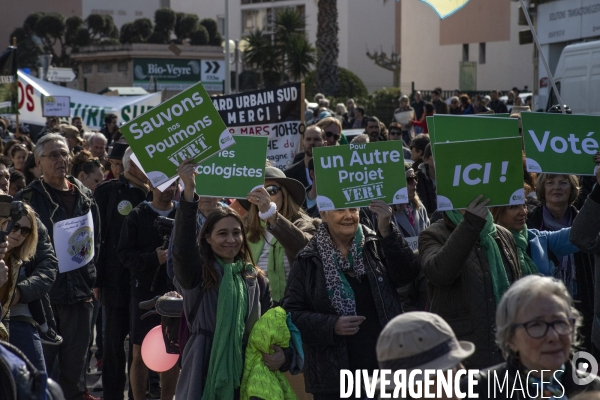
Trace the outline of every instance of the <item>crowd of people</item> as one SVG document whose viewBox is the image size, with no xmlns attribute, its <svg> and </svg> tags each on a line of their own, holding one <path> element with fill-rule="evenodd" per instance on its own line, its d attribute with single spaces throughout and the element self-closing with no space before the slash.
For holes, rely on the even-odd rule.
<svg viewBox="0 0 600 400">
<path fill-rule="evenodd" d="M 179 164 L 178 178 L 163 190 L 152 186 L 118 128 L 117 116 L 109 114 L 101 131 L 86 133 L 77 116 L 68 124 L 51 118 L 34 143 L 25 133 L 5 137 L 0 166 L 0 202 L 23 201 L 19 220 L 0 214 L 0 228 L 10 230 L 0 248 L 0 301 L 2 313 L 0 337 L 20 350 L 36 369 L 56 379 L 67 399 L 95 399 L 85 386 L 93 343 L 104 399 L 143 399 L 147 396 L 164 399 L 239 398 L 248 395 L 258 383 L 245 366 L 252 329 L 270 309 L 289 315 L 283 326 L 287 340 L 275 342 L 272 334 L 255 370 L 277 390 L 321 400 L 340 398 L 341 370 L 479 369 L 480 388 L 485 388 L 492 371 L 513 377 L 533 370 L 565 371 L 547 383 L 535 372 L 525 385 L 535 385 L 558 398 L 570 398 L 574 393 L 600 389 L 598 378 L 577 386 L 570 357 L 575 348 L 600 356 L 600 288 L 600 196 L 600 167 L 594 177 L 523 173 L 527 204 L 487 208 L 488 199 L 478 195 L 465 210 L 437 211 L 436 172 L 425 117 L 438 114 L 506 113 L 507 106 L 493 90 L 489 99 L 457 93 L 446 102 L 437 88 L 427 103 L 417 91 L 412 102 L 403 95 L 389 125 L 366 113 L 351 100 L 331 111 L 324 95 L 315 97 L 318 107 L 307 112 L 307 125 L 295 163 L 283 171 L 267 163 L 264 185 L 238 200 L 200 197 L 196 193 L 196 166 L 190 159 Z M 390 206 L 379 199 L 364 207 L 318 212 L 313 152 L 316 147 L 348 144 L 343 129 L 362 129 L 350 143 L 402 140 L 404 151 L 408 204 Z M 181 301 L 182 310 L 176 342 L 179 362 L 156 375 L 145 363 L 142 348 L 146 335 L 162 322 L 159 315 L 145 315 L 139 304 L 164 295 Z M 79 233 L 61 241 L 65 226 L 77 223 Z M 410 113 L 408 122 L 398 121 L 397 114 Z M 559 384 L 566 390 L 562 397 L 554 392 Z M 302 344 L 293 346 L 294 333 Z M 593 160 L 600 165 L 600 152 Z"/>
</svg>

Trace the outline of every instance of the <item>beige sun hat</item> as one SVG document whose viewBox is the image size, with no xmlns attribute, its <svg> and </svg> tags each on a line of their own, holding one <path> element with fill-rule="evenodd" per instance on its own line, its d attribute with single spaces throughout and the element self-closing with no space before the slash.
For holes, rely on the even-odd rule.
<svg viewBox="0 0 600 400">
<path fill-rule="evenodd" d="M 384 328 L 379 336 L 376 347 L 377 358 L 381 369 L 406 370 L 407 374 L 414 369 L 439 369 L 444 370 L 452 368 L 473 354 L 475 350 L 475 345 L 467 341 L 458 341 L 453 331 L 446 321 L 436 314 L 425 312 L 408 312 L 400 315 L 391 320 Z"/>
</svg>

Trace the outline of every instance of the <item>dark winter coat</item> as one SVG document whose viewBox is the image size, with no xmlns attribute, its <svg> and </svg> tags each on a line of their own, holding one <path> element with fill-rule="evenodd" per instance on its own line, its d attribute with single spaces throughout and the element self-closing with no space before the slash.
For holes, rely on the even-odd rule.
<svg viewBox="0 0 600 400">
<path fill-rule="evenodd" d="M 305 349 L 305 366 L 304 371 L 307 393 L 339 393 L 340 369 L 348 369 L 348 349 L 345 337 L 334 334 L 335 324 L 340 316 L 336 312 L 328 296 L 322 262 L 317 247 L 316 239 L 314 236 L 303 251 L 299 253 L 288 278 L 285 296 L 282 302 L 284 308 L 291 313 L 293 322 L 300 331 Z M 389 321 L 402 312 L 400 302 L 396 291 L 398 287 L 415 279 L 420 270 L 417 258 L 395 227 L 387 237 L 383 238 L 376 235 L 374 231 L 362 225 L 365 241 L 363 252 L 368 279 L 377 309 L 368 318 L 377 317 L 383 328 Z"/>
<path fill-rule="evenodd" d="M 124 267 L 117 254 L 123 223 L 127 215 L 146 198 L 146 194 L 141 189 L 130 185 L 127 179 L 122 174 L 119 178 L 103 182 L 95 190 L 94 197 L 98 206 L 100 219 L 102 227 L 100 256 L 97 263 L 97 274 L 96 287 L 102 288 L 103 292 L 102 300 L 104 306 L 117 307 L 128 307 L 130 294 L 130 274 L 128 269 Z"/>
<path fill-rule="evenodd" d="M 489 267 L 485 251 L 479 242 L 479 235 L 485 225 L 486 220 L 466 211 L 463 221 L 456 226 L 445 217 L 438 221 L 422 232 L 419 237 L 419 254 L 423 270 L 428 283 L 428 289 L 430 304 L 430 311 L 443 317 L 452 328 L 459 340 L 473 341 L 476 347 L 476 352 L 462 363 L 469 368 L 485 368 L 503 361 L 502 355 L 495 342 L 495 324 L 496 304 Z M 497 225 L 497 233 L 495 239 L 501 253 L 510 283 L 521 275 L 515 243 L 511 232 Z"/>
<path fill-rule="evenodd" d="M 590 284 L 592 281 L 597 289 L 593 292 L 593 303 L 586 299 L 587 306 L 593 304 L 593 320 L 591 331 L 591 340 L 596 348 L 600 348 L 600 289 L 600 253 L 600 185 L 596 185 L 581 209 L 578 215 L 574 220 L 571 228 L 570 237 L 571 242 L 584 251 L 593 254 L 595 262 L 594 268 L 587 272 L 586 279 L 590 279 Z M 579 274 L 579 267 L 575 273 Z M 589 278 L 590 273 L 594 278 Z"/>
<path fill-rule="evenodd" d="M 66 179 L 73 185 L 77 194 L 77 199 L 75 204 L 73 218 L 86 215 L 91 210 L 94 228 L 94 258 L 86 266 L 64 273 L 58 273 L 49 295 L 51 302 L 57 304 L 73 304 L 84 301 L 89 301 L 92 297 L 92 291 L 96 278 L 96 271 L 95 264 L 98 259 L 101 229 L 97 206 L 94 201 L 90 190 L 74 177 L 68 175 Z M 38 214 L 39 218 L 47 229 L 49 237 L 53 241 L 53 233 L 54 224 L 67 219 L 67 212 L 63 207 L 55 191 L 41 179 L 36 179 L 27 188 L 16 194 L 15 199 L 26 201 Z"/>
<path fill-rule="evenodd" d="M 428 164 L 422 163 L 416 172 L 417 176 L 417 193 L 427 212 L 428 216 L 431 216 L 437 209 L 437 200 L 436 189 L 433 182 L 427 174 Z"/>
<path fill-rule="evenodd" d="M 121 262 L 130 271 L 131 296 L 136 299 L 147 300 L 157 295 L 162 295 L 173 288 L 171 281 L 168 277 L 166 269 L 166 263 L 160 264 L 156 249 L 164 245 L 164 237 L 154 225 L 155 220 L 160 215 L 151 208 L 147 202 L 142 202 L 129 213 L 122 224 L 117 254 Z M 175 206 L 167 216 L 167 218 L 175 218 L 177 202 Z"/>
<path fill-rule="evenodd" d="M 577 295 L 573 296 L 576 308 L 582 313 L 584 321 L 581 332 L 583 339 L 583 347 L 590 350 L 594 315 L 594 303 L 595 293 L 594 284 L 595 278 L 593 253 L 579 247 L 583 250 L 573 254 L 577 287 Z M 529 229 L 548 230 L 544 227 L 543 218 L 543 208 L 541 204 L 532 210 L 527 217 L 527 226 Z M 549 249 L 548 251 L 550 260 L 556 265 L 559 263 L 558 258 Z M 575 221 L 579 212 L 574 206 L 570 206 L 573 217 Z M 595 219 L 591 216 L 587 218 L 589 228 L 593 229 L 596 226 L 591 222 Z"/>
</svg>

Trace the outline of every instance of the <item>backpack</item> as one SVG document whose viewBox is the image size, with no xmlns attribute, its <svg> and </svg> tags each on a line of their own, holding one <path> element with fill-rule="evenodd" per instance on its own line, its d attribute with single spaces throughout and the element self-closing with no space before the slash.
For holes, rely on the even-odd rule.
<svg viewBox="0 0 600 400">
<path fill-rule="evenodd" d="M 20 350 L 6 341 L 0 341 L 0 398 L 8 400 L 65 400 L 64 395 L 59 385 L 47 377 L 46 373 L 37 370 Z"/>
</svg>

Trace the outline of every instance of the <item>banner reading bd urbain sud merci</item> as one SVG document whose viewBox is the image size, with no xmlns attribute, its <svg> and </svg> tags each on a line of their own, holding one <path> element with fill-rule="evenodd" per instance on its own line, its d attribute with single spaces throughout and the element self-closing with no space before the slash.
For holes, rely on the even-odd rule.
<svg viewBox="0 0 600 400">
<path fill-rule="evenodd" d="M 594 175 L 595 163 L 593 157 L 599 151 L 600 129 L 600 116 L 571 115 L 540 113 L 521 113 L 527 168 L 528 172 L 583 175 Z"/>
<path fill-rule="evenodd" d="M 269 137 L 267 153 L 267 158 L 278 168 L 284 170 L 292 165 L 294 157 L 299 150 L 300 136 L 304 129 L 301 123 L 301 107 L 303 99 L 301 95 L 301 83 L 293 83 L 271 89 L 267 89 L 213 98 L 213 104 L 229 129 L 231 134 L 265 136 Z"/>
<path fill-rule="evenodd" d="M 153 186 L 157 187 L 177 175 L 177 168 L 182 161 L 191 158 L 197 163 L 236 143 L 226 127 L 201 83 L 198 83 L 138 117 L 121 127 L 122 132 L 141 164 Z"/>
<path fill-rule="evenodd" d="M 436 186 L 438 210 L 465 209 L 479 194 L 491 199 L 488 206 L 498 206 L 518 204 L 523 204 L 525 200 L 523 178 L 522 147 L 522 141 L 520 137 L 505 138 L 439 143 L 434 144 L 435 152 L 434 160 L 436 167 Z"/>
<path fill-rule="evenodd" d="M 264 185 L 264 175 L 268 137 L 256 137 L 237 135 L 235 139 L 235 145 L 218 153 L 216 156 L 204 161 L 197 167 L 196 186 L 196 193 L 201 196 L 212 197 L 245 199 L 248 193 Z"/>
<path fill-rule="evenodd" d="M 387 141 L 367 144 L 352 144 L 345 146 L 333 146 L 321 147 L 313 149 L 317 195 L 317 206 L 320 211 L 368 206 L 374 200 L 382 200 L 389 204 L 397 204 L 408 203 L 408 194 L 406 182 L 402 145 L 401 141 Z"/>
</svg>

